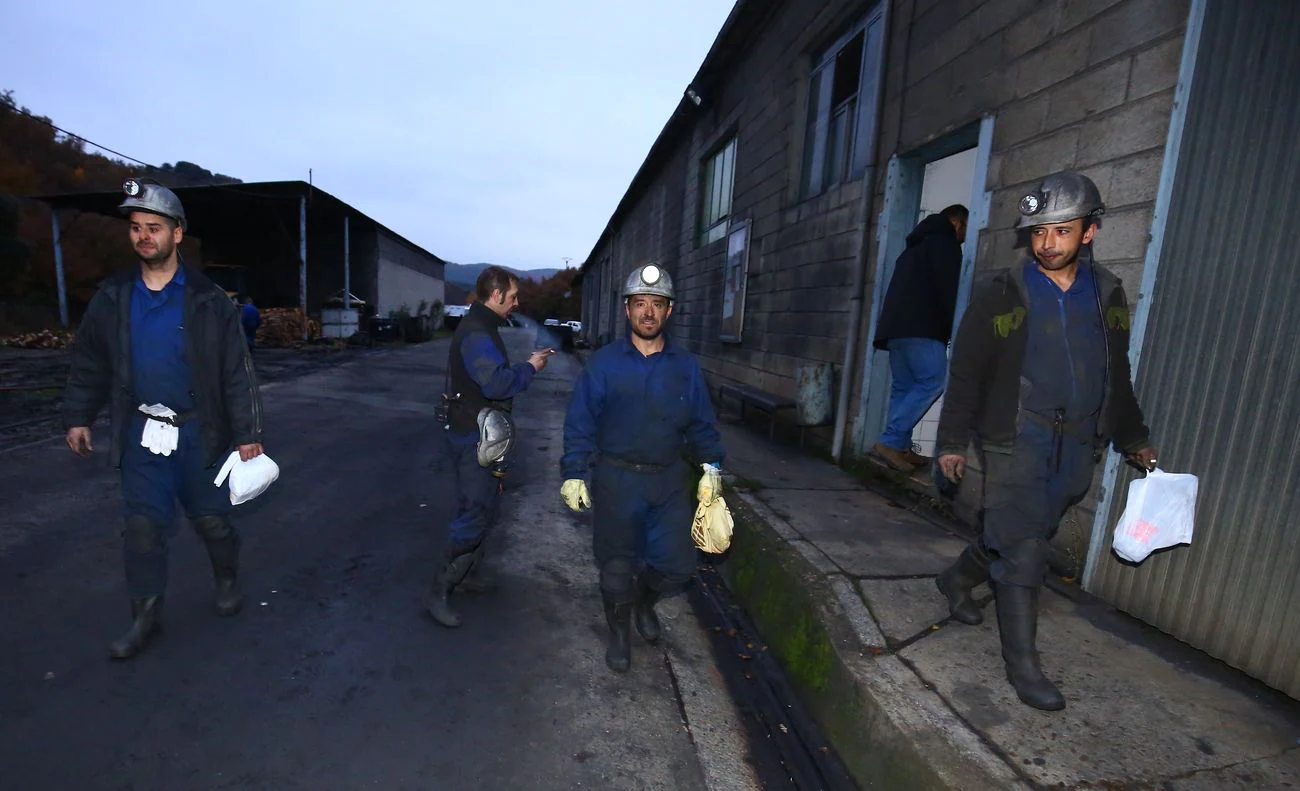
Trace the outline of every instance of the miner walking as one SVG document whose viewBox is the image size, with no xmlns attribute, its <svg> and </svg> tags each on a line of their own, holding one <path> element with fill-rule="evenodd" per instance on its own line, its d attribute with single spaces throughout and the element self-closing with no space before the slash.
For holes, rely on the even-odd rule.
<svg viewBox="0 0 1300 791">
<path fill-rule="evenodd" d="M 221 288 L 182 260 L 178 250 L 188 223 L 179 197 L 162 185 L 131 179 L 124 183 L 126 197 L 119 208 L 126 216 L 138 267 L 108 277 L 92 299 L 77 332 L 62 406 L 67 445 L 80 457 L 93 453 L 91 426 L 105 404 L 110 411 L 108 462 L 120 470 L 124 517 L 123 542 L 125 573 L 133 623 L 110 647 L 110 656 L 122 660 L 138 654 L 159 631 L 168 572 L 168 541 L 176 532 L 177 500 L 207 549 L 215 580 L 215 609 L 220 616 L 235 615 L 243 603 L 238 584 L 240 537 L 231 521 L 228 484 L 214 485 L 218 465 L 234 447 L 244 461 L 262 454 L 262 406 L 238 311 Z"/>
<path fill-rule="evenodd" d="M 954 345 L 947 390 L 938 431 L 938 465 L 945 478 L 956 483 L 963 475 L 967 450 L 972 441 L 984 464 L 983 535 L 936 579 L 956 621 L 978 624 L 983 618 L 971 595 L 972 588 L 992 577 L 1006 675 L 1023 703 L 1046 711 L 1065 708 L 1064 696 L 1042 673 L 1036 643 L 1039 592 L 1048 570 L 1048 544 L 1067 508 L 1081 500 L 1090 487 L 1095 467 L 1109 443 L 1143 469 L 1154 469 L 1157 455 L 1131 384 L 1129 361 L 1129 309 L 1120 280 L 1093 260 L 1091 245 L 1105 209 L 1098 189 L 1089 178 L 1069 171 L 1049 176 L 1020 200 L 1017 225 L 1031 252 L 1026 259 L 994 274 L 978 288 L 962 319 Z"/>
<path fill-rule="evenodd" d="M 589 359 L 571 395 L 565 419 L 561 497 L 574 512 L 593 507 L 593 548 L 609 635 L 605 664 L 618 673 L 631 667 L 630 630 L 634 612 L 637 631 L 650 644 L 660 639 L 661 626 L 654 608 L 658 600 L 681 593 L 695 572 L 696 549 L 691 530 L 696 501 L 707 505 L 721 495 L 721 464 L 725 455 L 706 383 L 696 358 L 664 332 L 675 295 L 670 275 L 653 263 L 632 271 L 623 293 L 629 330 L 624 337 L 600 349 Z"/>
</svg>

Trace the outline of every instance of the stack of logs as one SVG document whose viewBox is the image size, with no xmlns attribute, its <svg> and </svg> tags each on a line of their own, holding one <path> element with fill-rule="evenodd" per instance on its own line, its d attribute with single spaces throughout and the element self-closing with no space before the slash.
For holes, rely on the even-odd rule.
<svg viewBox="0 0 1300 791">
<path fill-rule="evenodd" d="M 57 349 L 64 348 L 71 344 L 74 336 L 71 332 L 43 330 L 8 337 L 0 338 L 0 346 L 30 349 Z"/>
<path fill-rule="evenodd" d="M 292 346 L 303 342 L 305 327 L 308 340 L 315 340 L 321 336 L 321 328 L 318 321 L 307 319 L 298 308 L 269 308 L 261 311 L 261 322 L 256 334 L 257 345 L 272 347 L 283 347 Z"/>
</svg>

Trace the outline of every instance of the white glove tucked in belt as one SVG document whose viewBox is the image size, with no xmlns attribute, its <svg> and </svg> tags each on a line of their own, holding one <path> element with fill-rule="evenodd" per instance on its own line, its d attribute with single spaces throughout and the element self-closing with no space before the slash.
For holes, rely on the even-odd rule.
<svg viewBox="0 0 1300 791">
<path fill-rule="evenodd" d="M 176 412 L 162 404 L 146 405 L 141 403 L 137 410 L 151 417 L 146 422 L 142 435 L 141 445 L 156 454 L 168 456 L 177 449 L 179 430 L 176 426 L 154 418 L 176 418 Z"/>
</svg>

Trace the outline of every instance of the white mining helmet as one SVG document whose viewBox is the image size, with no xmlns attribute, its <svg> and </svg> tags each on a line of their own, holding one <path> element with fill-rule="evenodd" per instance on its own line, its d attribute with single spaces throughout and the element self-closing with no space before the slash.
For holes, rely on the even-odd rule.
<svg viewBox="0 0 1300 791">
<path fill-rule="evenodd" d="M 674 300 L 674 290 L 671 276 L 664 270 L 655 264 L 648 264 L 633 271 L 628 277 L 623 295 L 625 299 L 635 295 L 645 295 L 662 296 L 670 301 Z"/>
</svg>

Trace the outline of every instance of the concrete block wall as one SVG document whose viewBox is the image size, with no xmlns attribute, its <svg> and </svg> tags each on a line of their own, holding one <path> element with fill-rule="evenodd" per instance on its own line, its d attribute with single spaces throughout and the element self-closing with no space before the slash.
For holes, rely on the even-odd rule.
<svg viewBox="0 0 1300 791">
<path fill-rule="evenodd" d="M 1096 181 L 1108 208 L 1093 247 L 1098 259 L 1123 279 L 1131 305 L 1135 304 L 1161 170 L 1189 6 L 1188 0 L 943 0 L 897 0 L 891 52 L 908 54 L 891 58 L 882 117 L 882 165 L 892 153 L 905 153 L 989 114 L 995 117 L 993 147 L 986 187 L 992 192 L 988 228 L 981 233 L 976 254 L 976 272 L 1007 266 L 1020 258 L 1013 225 L 1020 196 L 1043 176 L 1065 168 L 1076 168 Z M 1086 547 L 1095 502 L 1092 496 L 1068 515 L 1056 542 L 1081 559 Z"/>
<path fill-rule="evenodd" d="M 794 0 L 782 4 L 730 69 L 695 128 L 687 172 L 681 240 L 682 298 L 674 321 L 713 379 L 742 381 L 776 393 L 794 396 L 796 367 L 803 362 L 841 363 L 848 328 L 848 292 L 861 238 L 861 179 L 847 181 L 806 200 L 799 195 L 811 54 L 871 11 L 874 4 Z M 738 141 L 732 213 L 751 220 L 748 277 L 741 343 L 724 343 L 719 340 L 723 277 L 727 240 L 699 244 L 700 170 L 706 156 L 733 133 Z"/>
</svg>

